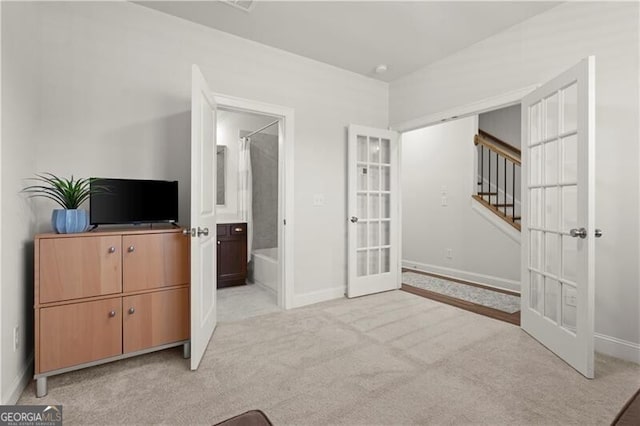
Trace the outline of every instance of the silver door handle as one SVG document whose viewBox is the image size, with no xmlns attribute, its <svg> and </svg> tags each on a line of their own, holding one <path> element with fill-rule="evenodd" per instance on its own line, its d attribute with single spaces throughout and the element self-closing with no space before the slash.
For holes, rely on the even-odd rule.
<svg viewBox="0 0 640 426">
<path fill-rule="evenodd" d="M 585 239 L 587 236 L 587 232 L 585 228 L 581 228 L 577 229 L 575 228 L 570 230 L 570 235 L 575 238 L 576 237 L 580 237 L 578 238 Z"/>
<path fill-rule="evenodd" d="M 354 216 L 353 215 L 350 219 L 351 222 L 353 223 L 357 223 L 358 221 L 358 217 Z"/>
<path fill-rule="evenodd" d="M 199 237 L 205 235 L 203 236 L 208 236 L 209 232 L 209 229 L 205 227 L 204 229 L 198 227 L 197 232 L 197 236 Z"/>
</svg>

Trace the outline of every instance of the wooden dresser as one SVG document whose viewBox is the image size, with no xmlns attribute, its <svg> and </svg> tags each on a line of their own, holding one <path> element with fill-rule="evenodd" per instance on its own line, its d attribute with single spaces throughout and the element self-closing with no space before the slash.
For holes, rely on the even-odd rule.
<svg viewBox="0 0 640 426">
<path fill-rule="evenodd" d="M 247 223 L 232 223 L 230 224 L 217 224 L 217 288 L 221 288 L 246 284 L 247 272 Z"/>
<path fill-rule="evenodd" d="M 34 298 L 35 320 L 35 378 L 37 382 L 37 396 L 41 397 L 47 394 L 46 377 L 177 345 L 185 345 L 185 357 L 189 351 L 188 341 L 190 330 L 189 288 L 190 280 L 189 238 L 184 236 L 181 229 L 98 231 L 76 234 L 42 234 L 35 237 L 35 279 Z"/>
</svg>

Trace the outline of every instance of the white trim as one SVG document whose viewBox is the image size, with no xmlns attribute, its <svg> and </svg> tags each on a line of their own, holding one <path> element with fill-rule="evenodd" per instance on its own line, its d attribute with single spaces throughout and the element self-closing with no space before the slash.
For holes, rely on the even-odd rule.
<svg viewBox="0 0 640 426">
<path fill-rule="evenodd" d="M 255 113 L 280 118 L 279 129 L 279 173 L 278 180 L 279 184 L 278 229 L 278 259 L 283 259 L 279 262 L 278 277 L 278 307 L 285 309 L 290 309 L 295 306 L 293 302 L 294 286 L 294 137 L 294 124 L 295 114 L 292 108 L 222 94 L 214 93 L 213 97 L 219 108 L 230 109 L 236 111 Z M 286 226 L 283 224 L 286 219 Z"/>
<path fill-rule="evenodd" d="M 596 352 L 635 363 L 640 365 L 640 344 L 609 336 L 598 333 L 594 333 L 595 348 Z"/>
<path fill-rule="evenodd" d="M 15 405 L 29 383 L 33 375 L 33 362 L 34 356 L 32 352 L 28 358 L 25 366 L 22 371 L 20 375 L 15 378 L 9 389 L 9 394 L 8 398 L 2 400 L 2 404 L 7 405 Z"/>
<path fill-rule="evenodd" d="M 457 269 L 427 264 L 409 260 L 403 260 L 402 264 L 404 268 L 451 277 L 477 284 L 495 288 L 520 293 L 520 282 L 498 277 L 465 271 Z"/>
<path fill-rule="evenodd" d="M 277 298 L 277 293 L 276 289 L 275 289 L 260 281 L 254 278 L 253 283 L 253 285 L 255 285 L 265 290 L 275 297 Z"/>
<path fill-rule="evenodd" d="M 345 286 L 339 286 L 298 295 L 295 295 L 293 301 L 293 307 L 297 308 L 313 304 L 336 299 L 344 298 L 346 289 Z"/>
<path fill-rule="evenodd" d="M 492 212 L 478 201 L 470 196 L 471 206 L 473 210 L 479 214 L 485 219 L 510 238 L 519 244 L 521 243 L 521 233 L 512 226 L 507 223 L 502 219 L 499 218 L 496 214 Z"/>
<path fill-rule="evenodd" d="M 520 103 L 523 97 L 536 89 L 540 85 L 532 85 L 526 87 L 488 98 L 461 106 L 454 107 L 450 109 L 409 120 L 399 123 L 392 127 L 399 132 L 405 132 L 426 127 L 444 122 L 466 117 L 514 105 Z"/>
</svg>

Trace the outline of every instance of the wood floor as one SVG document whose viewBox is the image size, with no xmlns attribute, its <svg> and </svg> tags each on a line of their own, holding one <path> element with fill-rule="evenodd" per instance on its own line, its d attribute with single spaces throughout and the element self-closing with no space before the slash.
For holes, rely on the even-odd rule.
<svg viewBox="0 0 640 426">
<path fill-rule="evenodd" d="M 511 314 L 495 309 L 463 300 L 455 298 L 438 293 L 404 284 L 402 284 L 401 290 L 414 294 L 457 307 L 469 311 L 520 326 L 520 311 Z M 519 296 L 519 294 L 505 290 L 499 289 L 449 277 L 403 268 L 402 272 L 412 272 L 448 280 L 501 293 Z"/>
</svg>

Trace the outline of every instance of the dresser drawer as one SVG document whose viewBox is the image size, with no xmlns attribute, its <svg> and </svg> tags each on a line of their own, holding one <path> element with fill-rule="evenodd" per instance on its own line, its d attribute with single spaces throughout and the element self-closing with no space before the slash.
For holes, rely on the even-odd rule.
<svg viewBox="0 0 640 426">
<path fill-rule="evenodd" d="M 123 235 L 122 239 L 123 243 L 123 291 L 128 292 L 158 288 L 177 285 L 188 284 L 190 280 L 189 246 L 190 240 L 180 233 L 159 233 L 153 234 Z"/>
<path fill-rule="evenodd" d="M 40 309 L 39 340 L 39 369 L 40 373 L 85 363 L 122 354 L 122 321 L 121 296 L 98 301 L 77 303 Z"/>
<path fill-rule="evenodd" d="M 189 288 L 180 288 L 182 289 L 160 291 L 132 296 L 123 297 L 123 352 L 127 353 L 187 339 L 190 333 Z"/>
<path fill-rule="evenodd" d="M 118 293 L 122 291 L 121 236 L 92 236 L 87 237 L 52 238 L 39 240 L 39 258 L 38 262 L 40 283 L 39 302 L 45 303 Z"/>
</svg>

